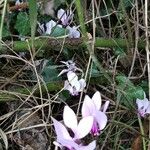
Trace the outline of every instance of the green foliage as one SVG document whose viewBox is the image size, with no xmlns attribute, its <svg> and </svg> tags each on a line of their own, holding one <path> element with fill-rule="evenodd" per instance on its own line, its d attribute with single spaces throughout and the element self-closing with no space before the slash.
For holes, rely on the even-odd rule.
<svg viewBox="0 0 150 150">
<path fill-rule="evenodd" d="M 7 26 L 3 25 L 5 26 L 3 26 L 2 37 L 7 37 L 11 35 L 11 34 Z"/>
<path fill-rule="evenodd" d="M 127 55 L 126 54 L 124 50 L 124 49 L 116 47 L 114 51 L 114 54 L 117 56 L 123 57 Z"/>
<path fill-rule="evenodd" d="M 43 67 L 43 69 L 42 69 L 40 74 L 42 75 L 44 81 L 47 83 L 51 81 L 58 81 L 62 78 L 60 77 L 58 77 L 59 72 L 58 72 L 57 68 L 59 67 L 55 65 L 54 66 L 51 60 L 46 60 L 45 59 L 46 63 Z"/>
<path fill-rule="evenodd" d="M 101 75 L 101 74 L 96 65 L 94 64 L 96 63 L 93 63 L 91 71 L 91 77 L 100 77 Z"/>
<path fill-rule="evenodd" d="M 56 37 L 63 36 L 67 34 L 68 34 L 68 30 L 67 29 L 56 26 L 57 27 L 53 27 L 52 30 L 51 34 L 49 34 L 53 37 Z"/>
<path fill-rule="evenodd" d="M 30 23 L 28 14 L 25 12 L 19 12 L 19 14 L 17 16 L 17 20 L 15 25 L 15 29 L 19 32 L 19 34 L 23 36 L 31 34 L 30 33 Z"/>
<path fill-rule="evenodd" d="M 135 105 L 135 101 L 137 98 L 142 99 L 144 98 L 144 91 L 141 86 L 137 86 L 132 83 L 126 76 L 122 75 L 118 75 L 116 78 L 117 84 L 118 82 L 117 86 L 118 90 L 117 88 L 117 94 L 121 94 L 121 97 L 120 102 L 129 108 L 133 108 Z"/>
<path fill-rule="evenodd" d="M 7 37 L 11 35 L 11 34 L 8 27 L 6 23 L 4 21 L 2 32 L 2 37 Z M 0 25 L 1 23 L 1 15 L 0 17 Z"/>
</svg>

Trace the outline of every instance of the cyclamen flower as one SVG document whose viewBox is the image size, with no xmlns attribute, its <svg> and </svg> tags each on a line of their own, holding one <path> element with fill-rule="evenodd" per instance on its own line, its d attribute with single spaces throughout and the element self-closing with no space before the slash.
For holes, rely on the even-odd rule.
<svg viewBox="0 0 150 150">
<path fill-rule="evenodd" d="M 57 26 L 61 28 L 62 28 L 62 25 L 57 24 L 55 21 L 52 20 L 46 23 L 46 30 L 45 34 L 51 34 L 52 30 L 53 27 Z"/>
<path fill-rule="evenodd" d="M 90 132 L 92 125 L 93 121 L 93 117 L 91 116 L 86 117 L 80 120 L 79 124 L 77 124 L 77 119 L 75 114 L 71 108 L 67 106 L 65 106 L 63 116 L 64 122 L 74 133 L 74 137 L 71 137 L 66 128 L 64 125 L 52 117 L 52 122 L 53 120 L 55 130 L 56 132 L 57 138 L 54 144 L 62 149 L 65 147 L 69 149 L 70 150 L 94 150 L 96 146 L 96 141 L 92 141 L 89 145 L 85 146 L 84 147 L 80 141 L 80 139 L 84 137 Z"/>
<path fill-rule="evenodd" d="M 92 99 L 87 95 L 86 94 L 85 98 L 83 102 L 82 109 L 82 116 L 84 117 L 89 116 L 93 116 L 94 118 L 93 127 L 92 125 L 91 133 L 95 136 L 99 135 L 100 131 L 104 129 L 107 123 L 107 117 L 105 113 L 106 109 L 107 110 L 109 103 L 109 101 L 106 101 L 103 107 L 103 110 L 101 107 L 101 97 L 100 92 L 97 91 L 93 96 Z"/>
<path fill-rule="evenodd" d="M 93 116 L 89 116 L 82 118 L 79 122 L 78 124 L 76 113 L 75 115 L 74 111 L 68 106 L 66 106 L 64 107 L 63 118 L 64 124 L 73 131 L 74 135 L 74 139 L 77 140 L 75 139 L 80 139 L 86 136 L 90 131 L 92 127 L 93 123 Z"/>
<path fill-rule="evenodd" d="M 73 97 L 74 95 L 78 95 L 79 92 L 83 91 L 86 86 L 86 83 L 84 79 L 82 79 L 78 80 L 78 77 L 74 72 L 70 71 L 67 73 L 67 77 L 68 79 L 66 82 L 65 80 L 64 89 L 69 91 L 71 95 L 72 93 Z"/>
<path fill-rule="evenodd" d="M 74 15 L 71 10 L 67 10 L 65 13 L 65 10 L 61 9 L 60 10 L 59 9 L 57 13 L 57 17 L 60 21 L 61 19 L 61 24 L 65 26 L 68 26 L 71 22 L 73 18 Z"/>
<path fill-rule="evenodd" d="M 69 33 L 68 37 L 71 38 L 80 38 L 80 32 L 76 29 L 78 28 L 74 26 L 72 27 L 68 26 L 66 27 L 69 31 Z"/>
<path fill-rule="evenodd" d="M 58 77 L 59 76 L 70 71 L 75 72 L 76 70 L 80 70 L 81 71 L 80 69 L 76 67 L 74 62 L 71 60 L 67 60 L 69 61 L 64 62 L 66 61 L 61 61 L 61 63 L 65 64 L 67 68 L 68 69 L 64 69 L 59 73 Z"/>
<path fill-rule="evenodd" d="M 144 99 L 143 100 L 139 99 L 136 99 L 136 103 L 138 107 L 138 112 L 141 117 L 145 117 L 146 114 L 150 114 L 150 102 L 146 97 L 145 92 L 144 95 Z"/>
</svg>

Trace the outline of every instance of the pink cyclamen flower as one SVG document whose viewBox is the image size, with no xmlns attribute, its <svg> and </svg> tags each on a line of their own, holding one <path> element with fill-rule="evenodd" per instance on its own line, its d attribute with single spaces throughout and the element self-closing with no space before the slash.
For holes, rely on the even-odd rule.
<svg viewBox="0 0 150 150">
<path fill-rule="evenodd" d="M 77 74 L 71 71 L 70 70 L 67 74 L 67 76 L 68 80 L 66 82 L 65 80 L 64 89 L 69 91 L 71 95 L 74 95 L 72 96 L 77 95 L 78 95 L 79 92 L 83 91 L 86 86 L 86 83 L 84 79 L 82 79 L 78 80 L 78 76 L 76 75 Z"/>
<path fill-rule="evenodd" d="M 58 10 L 57 14 L 57 18 L 61 20 L 61 24 L 65 26 L 68 26 L 71 22 L 73 18 L 74 15 L 71 10 L 68 10 L 66 11 L 62 9 L 61 9 L 59 10 Z"/>
<path fill-rule="evenodd" d="M 85 146 L 80 142 L 80 139 L 86 136 L 90 131 L 92 126 L 93 118 L 92 116 L 85 117 L 85 118 L 80 120 L 79 124 L 77 124 L 77 119 L 73 111 L 70 107 L 66 106 L 65 105 L 63 116 L 65 124 L 70 128 L 71 128 L 74 133 L 74 135 L 75 136 L 71 137 L 65 126 L 61 123 L 52 117 L 52 122 L 53 120 L 55 130 L 57 137 L 56 141 L 54 141 L 54 144 L 62 149 L 65 147 L 69 149 L 70 150 L 94 150 L 96 147 L 96 141 L 93 141 L 89 144 Z"/>
<path fill-rule="evenodd" d="M 108 102 L 107 100 L 103 106 L 103 110 L 101 107 L 101 97 L 100 92 L 97 91 L 93 96 L 92 99 L 87 95 L 86 94 L 85 98 L 83 102 L 82 109 L 82 115 L 83 117 L 90 116 L 92 115 L 94 118 L 93 127 L 92 125 L 91 133 L 96 136 L 97 135 L 99 135 L 100 131 L 104 129 L 107 123 L 107 117 L 105 113 L 105 112 L 107 109 L 109 104 L 109 100 Z"/>
<path fill-rule="evenodd" d="M 145 117 L 146 114 L 150 114 L 150 102 L 146 97 L 145 92 L 144 95 L 144 99 L 143 100 L 139 99 L 136 99 L 136 103 L 138 107 L 138 112 L 141 117 Z"/>
</svg>

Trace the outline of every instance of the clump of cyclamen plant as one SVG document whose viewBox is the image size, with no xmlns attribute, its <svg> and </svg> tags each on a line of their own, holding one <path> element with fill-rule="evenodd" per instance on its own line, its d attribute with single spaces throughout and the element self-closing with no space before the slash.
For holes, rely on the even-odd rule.
<svg viewBox="0 0 150 150">
<path fill-rule="evenodd" d="M 96 141 L 93 141 L 89 144 L 85 146 L 86 145 L 83 145 L 80 139 L 84 138 L 90 131 L 93 123 L 93 117 L 91 116 L 85 117 L 80 120 L 78 124 L 77 118 L 74 112 L 69 106 L 65 106 L 64 108 L 63 119 L 66 126 L 71 129 L 74 134 L 73 138 L 72 135 L 71 137 L 66 127 L 61 123 L 52 117 L 52 122 L 53 120 L 55 130 L 57 137 L 56 142 L 55 140 L 54 144 L 62 149 L 65 147 L 66 148 L 70 150 L 94 150 L 96 146 Z"/>
<path fill-rule="evenodd" d="M 55 146 L 62 148 L 60 149 L 66 148 L 69 150 L 94 150 L 96 147 L 96 142 L 95 140 L 91 142 L 91 143 L 87 145 L 83 145 L 82 141 L 81 143 L 81 139 L 82 139 L 88 135 L 90 133 L 92 133 L 94 135 L 99 136 L 99 132 L 103 129 L 104 129 L 107 123 L 107 117 L 105 113 L 106 109 L 108 108 L 109 102 L 110 101 L 106 101 L 102 109 L 101 104 L 101 97 L 99 92 L 97 91 L 93 96 L 91 100 L 88 95 L 86 95 L 82 106 L 82 117 L 80 121 L 78 123 L 77 117 L 73 110 L 68 106 L 65 106 L 64 109 L 63 114 L 63 118 L 64 126 L 63 124 L 52 117 L 53 124 L 55 129 L 56 135 L 57 136 L 56 141 L 54 141 Z M 74 133 L 73 136 L 70 135 L 67 128 L 68 128 Z"/>
<path fill-rule="evenodd" d="M 68 69 L 64 69 L 59 73 L 58 77 L 59 76 L 66 73 L 67 79 L 64 84 L 64 90 L 68 90 L 71 95 L 75 96 L 79 94 L 79 92 L 82 92 L 86 86 L 86 83 L 84 79 L 83 78 L 79 79 L 78 78 L 77 74 L 76 73 L 77 70 L 81 72 L 83 71 L 80 68 L 76 67 L 75 63 L 71 60 L 67 61 L 68 62 L 61 61 L 67 68 Z"/>
<path fill-rule="evenodd" d="M 60 9 L 59 11 L 58 9 L 57 16 L 58 21 L 56 23 L 54 20 L 50 20 L 50 21 L 46 23 L 45 27 L 44 28 L 44 24 L 42 24 L 38 23 L 39 27 L 39 30 L 38 30 L 40 34 L 46 34 L 50 35 L 52 33 L 52 29 L 55 27 L 66 28 L 68 31 L 69 32 L 67 36 L 70 38 L 79 38 L 80 36 L 80 32 L 78 31 L 76 26 L 71 27 L 70 25 L 73 19 L 74 14 L 73 13 L 71 10 L 68 10 L 66 11 L 62 9 Z M 46 30 L 45 28 L 46 26 Z"/>
</svg>

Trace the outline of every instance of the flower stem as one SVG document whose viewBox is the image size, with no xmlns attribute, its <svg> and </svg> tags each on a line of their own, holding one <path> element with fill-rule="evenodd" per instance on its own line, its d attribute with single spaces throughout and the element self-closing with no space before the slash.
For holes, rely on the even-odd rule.
<svg viewBox="0 0 150 150">
<path fill-rule="evenodd" d="M 143 150 L 146 150 L 146 143 L 144 135 L 144 131 L 141 119 L 140 115 L 138 113 L 138 120 L 140 128 L 140 129 L 142 136 L 143 146 Z"/>
</svg>

